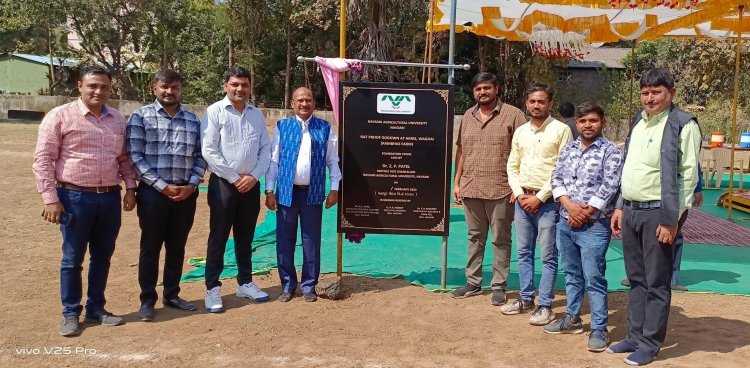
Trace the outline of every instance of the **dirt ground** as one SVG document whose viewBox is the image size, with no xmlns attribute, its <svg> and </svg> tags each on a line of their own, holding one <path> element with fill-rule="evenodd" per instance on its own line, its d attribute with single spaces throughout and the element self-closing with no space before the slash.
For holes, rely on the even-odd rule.
<svg viewBox="0 0 750 368">
<path fill-rule="evenodd" d="M 397 279 L 374 279 L 352 276 L 345 277 L 346 298 L 337 302 L 324 299 L 306 304 L 299 296 L 286 304 L 274 301 L 280 290 L 276 272 L 254 279 L 273 296 L 271 302 L 259 304 L 234 297 L 234 280 L 227 280 L 223 291 L 226 314 L 208 314 L 203 307 L 204 284 L 184 283 L 181 296 L 200 305 L 199 311 L 193 313 L 164 309 L 158 303 L 155 322 L 145 323 L 137 320 L 138 300 L 137 268 L 139 231 L 135 212 L 126 213 L 111 268 L 107 292 L 107 310 L 123 316 L 128 323 L 118 327 L 86 326 L 81 336 L 69 338 L 60 337 L 57 330 L 60 319 L 59 270 L 61 236 L 57 227 L 44 222 L 39 215 L 43 207 L 31 170 L 37 127 L 33 125 L 0 124 L 0 217 L 0 258 L 5 265 L 0 273 L 0 283 L 4 293 L 0 300 L 0 367 L 146 366 L 195 367 L 217 366 L 238 367 L 624 367 L 622 356 L 585 351 L 586 335 L 551 336 L 528 324 L 528 315 L 504 316 L 489 303 L 489 294 L 462 300 L 452 300 L 448 295 L 430 292 Z M 653 367 L 750 367 L 750 297 L 679 293 L 674 296 L 667 341 Z M 208 228 L 208 211 L 203 194 L 185 254 L 192 256 L 204 254 Z M 623 338 L 626 317 L 624 292 L 610 294 L 610 336 L 614 342 Z M 553 308 L 558 314 L 564 311 L 564 295 L 558 295 Z M 589 321 L 588 310 L 584 310 L 583 321 Z"/>
</svg>

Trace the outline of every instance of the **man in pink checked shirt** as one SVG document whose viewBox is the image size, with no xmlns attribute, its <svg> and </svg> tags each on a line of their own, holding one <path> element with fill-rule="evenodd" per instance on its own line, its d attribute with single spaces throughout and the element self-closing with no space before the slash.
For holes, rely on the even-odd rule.
<svg viewBox="0 0 750 368">
<path fill-rule="evenodd" d="M 121 223 L 120 196 L 121 182 L 125 180 L 126 192 L 122 200 L 125 212 L 135 209 L 135 190 L 137 176 L 126 152 L 124 139 L 127 122 L 122 114 L 106 105 L 111 95 L 111 75 L 103 68 L 95 66 L 82 68 L 78 87 L 80 99 L 53 109 L 45 117 L 40 126 L 33 167 L 38 189 L 45 205 L 42 215 L 48 222 L 59 224 L 63 238 L 60 283 L 61 300 L 63 305 L 63 319 L 58 330 L 62 336 L 80 335 L 79 318 L 81 311 L 82 286 L 81 273 L 87 246 L 90 254 L 85 322 L 110 326 L 121 325 L 123 319 L 104 310 L 106 300 L 104 295 L 110 264 Z"/>
</svg>

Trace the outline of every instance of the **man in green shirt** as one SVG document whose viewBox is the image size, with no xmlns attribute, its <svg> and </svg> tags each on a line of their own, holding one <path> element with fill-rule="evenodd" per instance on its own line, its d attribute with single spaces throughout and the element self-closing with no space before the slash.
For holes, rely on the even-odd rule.
<svg viewBox="0 0 750 368">
<path fill-rule="evenodd" d="M 608 348 L 607 353 L 630 353 L 624 360 L 627 364 L 639 366 L 651 363 L 656 357 L 665 339 L 671 299 L 670 283 L 674 253 L 674 243 L 679 227 L 678 223 L 682 213 L 692 205 L 694 191 L 698 182 L 698 156 L 702 139 L 696 118 L 671 104 L 676 92 L 672 73 L 665 69 L 658 68 L 647 71 L 642 77 L 640 83 L 640 99 L 644 110 L 634 117 L 625 147 L 625 160 L 622 173 L 621 191 L 611 223 L 612 231 L 616 234 L 622 234 L 623 249 L 626 273 L 630 284 L 628 307 L 627 339 Z"/>
</svg>

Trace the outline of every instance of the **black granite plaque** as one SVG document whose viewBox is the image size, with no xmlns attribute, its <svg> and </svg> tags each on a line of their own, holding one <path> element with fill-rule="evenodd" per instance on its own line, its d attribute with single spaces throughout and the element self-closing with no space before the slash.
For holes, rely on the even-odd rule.
<svg viewBox="0 0 750 368">
<path fill-rule="evenodd" d="M 454 97 L 453 85 L 439 85 L 342 82 L 340 86 L 341 102 L 340 106 L 339 145 L 343 178 L 338 209 L 338 232 L 382 233 L 448 236 L 451 188 L 450 177 L 451 168 Z"/>
</svg>

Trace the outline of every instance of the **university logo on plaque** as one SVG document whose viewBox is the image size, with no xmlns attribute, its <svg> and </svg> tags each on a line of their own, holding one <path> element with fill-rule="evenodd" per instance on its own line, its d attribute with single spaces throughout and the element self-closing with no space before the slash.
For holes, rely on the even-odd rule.
<svg viewBox="0 0 750 368">
<path fill-rule="evenodd" d="M 343 177 L 338 208 L 338 232 L 354 232 L 448 236 L 451 187 L 450 183 L 452 148 L 454 89 L 452 85 L 438 85 L 341 82 L 340 122 L 339 126 L 340 152 Z"/>
<path fill-rule="evenodd" d="M 382 93 L 377 95 L 377 112 L 380 114 L 408 114 L 410 115 L 415 113 L 416 97 L 412 94 L 408 94 L 404 95 L 400 94 L 394 94 Z"/>
</svg>

